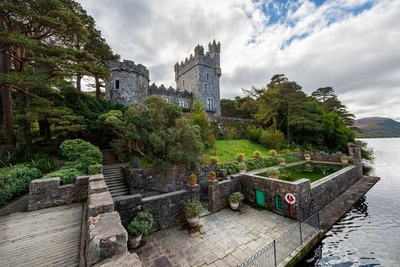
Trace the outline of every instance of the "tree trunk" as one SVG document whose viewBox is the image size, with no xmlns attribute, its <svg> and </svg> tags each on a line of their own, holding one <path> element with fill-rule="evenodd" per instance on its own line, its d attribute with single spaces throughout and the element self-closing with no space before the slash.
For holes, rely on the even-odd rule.
<svg viewBox="0 0 400 267">
<path fill-rule="evenodd" d="M 76 76 L 76 88 L 78 92 L 81 92 L 81 85 L 82 75 L 78 73 Z"/>
<path fill-rule="evenodd" d="M 2 96 L 3 118 L 4 129 L 5 139 L 5 145 L 15 145 L 14 123 L 13 110 L 13 103 L 12 94 L 11 88 L 1 83 Z M 9 70 L 10 65 L 10 58 L 4 54 L 0 54 L 1 66 L 1 74 L 7 74 Z"/>
<path fill-rule="evenodd" d="M 100 85 L 99 76 L 97 75 L 95 75 L 95 79 L 96 95 L 96 99 L 100 99 L 101 95 Z"/>
<path fill-rule="evenodd" d="M 51 140 L 51 134 L 50 125 L 47 119 L 47 118 L 45 119 L 40 119 L 39 122 L 39 126 L 40 136 L 45 136 L 47 140 Z"/>
</svg>

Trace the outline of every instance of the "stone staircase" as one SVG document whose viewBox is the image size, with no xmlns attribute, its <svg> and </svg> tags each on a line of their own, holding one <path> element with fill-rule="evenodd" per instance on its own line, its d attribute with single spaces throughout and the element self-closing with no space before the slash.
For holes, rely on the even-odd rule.
<svg viewBox="0 0 400 267">
<path fill-rule="evenodd" d="M 103 165 L 103 171 L 104 179 L 113 198 L 118 196 L 129 195 L 130 193 L 126 180 L 123 173 L 123 169 L 122 168 L 128 164 L 126 163 L 119 163 L 117 164 L 107 165 Z"/>
<path fill-rule="evenodd" d="M 120 163 L 116 154 L 115 154 L 113 149 L 106 149 L 101 151 L 103 155 L 102 165 L 109 165 L 116 164 Z"/>
</svg>

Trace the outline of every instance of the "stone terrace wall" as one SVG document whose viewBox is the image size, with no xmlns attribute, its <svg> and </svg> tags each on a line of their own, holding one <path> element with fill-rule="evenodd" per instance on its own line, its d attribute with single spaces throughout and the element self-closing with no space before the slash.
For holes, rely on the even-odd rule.
<svg viewBox="0 0 400 267">
<path fill-rule="evenodd" d="M 199 192 L 200 188 L 198 184 L 193 186 L 187 185 L 187 189 L 145 198 L 142 199 L 140 194 L 125 196 L 121 196 L 114 199 L 115 210 L 119 212 L 121 216 L 121 222 L 126 227 L 137 214 L 140 210 L 146 210 L 152 214 L 154 221 L 153 228 L 148 232 L 154 232 L 158 230 L 167 228 L 180 223 L 185 219 L 183 211 L 183 202 L 189 199 L 199 200 Z"/>
<path fill-rule="evenodd" d="M 208 181 L 208 193 L 209 197 L 208 210 L 212 212 L 216 212 L 224 208 L 229 207 L 229 203 L 228 199 L 230 194 L 237 191 L 241 192 L 241 176 L 238 175 L 229 180 L 217 181 Z"/>
<path fill-rule="evenodd" d="M 28 209 L 29 211 L 41 209 L 51 207 L 64 205 L 83 201 L 87 196 L 88 182 L 89 176 L 78 176 L 74 184 L 60 185 L 60 179 L 59 177 L 43 179 L 36 179 L 31 182 L 29 186 L 29 200 Z"/>
</svg>

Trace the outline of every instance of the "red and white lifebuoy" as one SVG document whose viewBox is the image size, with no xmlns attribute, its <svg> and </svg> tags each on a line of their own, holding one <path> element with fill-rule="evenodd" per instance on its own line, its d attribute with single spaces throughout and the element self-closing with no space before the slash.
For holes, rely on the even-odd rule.
<svg viewBox="0 0 400 267">
<path fill-rule="evenodd" d="M 294 195 L 290 193 L 287 193 L 285 196 L 285 198 L 286 202 L 290 204 L 294 204 L 296 201 L 296 199 Z"/>
</svg>

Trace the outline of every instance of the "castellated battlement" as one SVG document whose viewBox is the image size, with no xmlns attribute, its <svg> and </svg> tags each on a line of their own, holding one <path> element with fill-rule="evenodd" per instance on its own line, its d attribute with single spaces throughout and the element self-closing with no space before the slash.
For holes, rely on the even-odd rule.
<svg viewBox="0 0 400 267">
<path fill-rule="evenodd" d="M 174 67 L 175 73 L 175 80 L 177 81 L 180 76 L 181 76 L 197 65 L 200 65 L 215 69 L 219 69 L 220 67 L 219 56 L 221 49 L 220 43 L 217 44 L 214 39 L 213 43 L 209 42 L 208 52 L 204 53 L 204 47 L 200 45 L 197 45 L 194 50 L 194 57 L 191 53 L 189 59 L 186 56 L 185 61 L 181 61 L 180 65 L 177 61 Z"/>
<path fill-rule="evenodd" d="M 145 77 L 149 81 L 150 81 L 149 76 L 149 71 L 144 65 L 140 64 L 135 65 L 134 61 L 127 60 L 123 60 L 123 62 L 120 62 L 116 60 L 114 60 L 107 63 L 107 68 L 111 71 L 120 71 L 133 72 L 141 75 Z"/>
<path fill-rule="evenodd" d="M 171 86 L 167 88 L 162 84 L 159 87 L 154 84 L 156 83 L 153 83 L 149 88 L 149 95 L 168 96 L 173 96 L 180 97 L 186 99 L 192 98 L 193 96 L 193 94 L 187 91 L 183 91 L 172 87 Z"/>
</svg>

